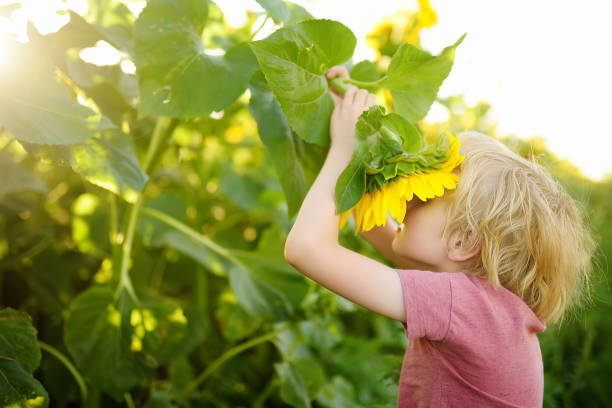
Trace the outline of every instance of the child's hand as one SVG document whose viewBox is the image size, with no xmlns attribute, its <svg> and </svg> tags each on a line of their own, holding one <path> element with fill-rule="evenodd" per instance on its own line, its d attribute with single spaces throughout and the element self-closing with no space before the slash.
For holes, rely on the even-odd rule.
<svg viewBox="0 0 612 408">
<path fill-rule="evenodd" d="M 347 90 L 344 96 L 338 94 L 332 89 L 330 89 L 335 107 L 331 117 L 330 126 L 330 131 L 331 145 L 344 150 L 353 151 L 354 145 L 355 126 L 358 118 L 363 111 L 376 104 L 376 96 L 363 89 L 358 89 L 355 85 L 347 84 Z M 346 68 L 342 66 L 334 66 L 326 73 L 326 77 L 330 79 L 336 77 L 345 78 L 349 78 Z"/>
</svg>

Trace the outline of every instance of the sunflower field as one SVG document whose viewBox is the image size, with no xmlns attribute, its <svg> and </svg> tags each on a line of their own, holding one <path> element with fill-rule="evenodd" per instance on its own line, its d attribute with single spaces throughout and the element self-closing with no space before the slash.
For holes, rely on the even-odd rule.
<svg viewBox="0 0 612 408">
<path fill-rule="evenodd" d="M 599 244 L 591 306 L 574 312 L 570 320 L 539 335 L 545 366 L 545 406 L 609 406 L 612 402 L 611 302 L 606 259 L 612 250 L 612 179 L 597 183 L 584 178 L 576 168 L 550 153 L 541 139 L 524 140 L 497 133 L 484 101 L 470 107 L 460 95 L 440 99 L 437 94 L 465 37 L 450 39 L 444 50 L 422 50 L 418 32 L 436 24 L 436 14 L 427 0 L 419 0 L 419 9 L 389 17 L 372 30 L 366 40 L 378 52 L 376 61 L 353 61 L 355 35 L 341 22 L 310 14 L 304 7 L 282 0 L 258 0 L 263 12 L 244 10 L 248 20 L 242 27 L 229 26 L 220 8 L 211 0 L 150 0 L 136 13 L 129 0 L 88 0 L 86 12 L 65 11 L 70 19 L 57 31 L 43 35 L 28 23 L 26 43 L 0 32 L 10 58 L 0 66 L 0 374 L 0 407 L 395 407 L 402 358 L 407 342 L 401 324 L 364 309 L 304 277 L 284 260 L 283 247 L 301 203 L 323 164 L 329 145 L 329 121 L 333 104 L 324 75 L 333 65 L 347 65 L 353 83 L 376 92 L 379 105 L 363 116 L 364 141 L 373 134 L 392 142 L 400 134 L 421 135 L 428 145 L 411 145 L 412 153 L 392 155 L 394 144 L 389 142 L 377 158 L 367 147 L 348 169 L 370 176 L 368 184 L 339 179 L 336 198 L 343 215 L 338 237 L 343 246 L 393 266 L 356 232 L 379 225 L 385 214 L 366 211 L 361 199 L 379 202 L 395 197 L 391 215 L 400 218 L 407 196 L 432 197 L 455 182 L 448 170 L 458 164 L 452 135 L 469 128 L 495 136 L 524 156 L 534 154 L 583 205 Z M 392 175 L 418 173 L 419 164 L 440 167 L 431 177 L 400 188 L 385 181 Z M 97 65 L 82 58 L 86 50 L 101 46 L 112 47 L 121 57 L 111 64 Z M 449 119 L 439 124 L 423 121 L 434 100 L 448 108 Z M 0 2 L 0 17 L 9 19 L 23 7 L 19 1 Z M 254 40 L 262 25 L 271 20 L 276 31 L 262 39 Z M 388 193 L 374 199 L 376 185 Z M 357 216 L 358 226 L 348 216 L 353 209 Z"/>
</svg>

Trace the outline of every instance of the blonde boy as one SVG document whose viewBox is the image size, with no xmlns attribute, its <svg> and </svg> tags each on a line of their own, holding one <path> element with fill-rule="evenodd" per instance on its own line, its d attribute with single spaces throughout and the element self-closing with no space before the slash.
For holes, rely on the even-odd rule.
<svg viewBox="0 0 612 408">
<path fill-rule="evenodd" d="M 587 287 L 594 244 L 584 225 L 575 203 L 540 165 L 520 157 L 492 138 L 476 132 L 466 132 L 459 135 L 464 160 L 459 171 L 461 179 L 455 190 L 446 192 L 444 196 L 422 202 L 416 197 L 408 203 L 404 221 L 397 229 L 389 215 L 386 225 L 360 234 L 400 269 L 395 269 L 343 247 L 338 242 L 339 215 L 335 214 L 334 188 L 339 175 L 349 162 L 353 150 L 355 124 L 359 115 L 375 103 L 374 95 L 350 85 L 343 97 L 333 94 L 335 106 L 330 125 L 331 145 L 326 161 L 306 197 L 285 245 L 285 256 L 288 262 L 307 277 L 372 311 L 401 322 L 409 341 L 401 369 L 397 407 L 473 407 L 537 407 L 543 403 L 543 365 L 537 334 L 545 330 L 547 324 L 560 321 L 569 305 L 581 299 Z M 333 67 L 327 77 L 348 77 L 344 67 Z"/>
</svg>

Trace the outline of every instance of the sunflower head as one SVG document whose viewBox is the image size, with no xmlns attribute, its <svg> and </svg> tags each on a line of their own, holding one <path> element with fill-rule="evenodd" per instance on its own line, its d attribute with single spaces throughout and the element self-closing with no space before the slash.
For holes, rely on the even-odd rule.
<svg viewBox="0 0 612 408">
<path fill-rule="evenodd" d="M 343 228 L 351 212 L 355 211 L 356 228 L 355 235 L 361 230 L 366 232 L 376 226 L 382 226 L 386 224 L 388 213 L 401 224 L 406 212 L 406 202 L 415 199 L 426 201 L 431 198 L 442 196 L 446 190 L 455 189 L 460 177 L 453 170 L 462 163 L 464 156 L 459 154 L 460 146 L 458 138 L 447 131 L 447 138 L 441 135 L 435 143 L 423 146 L 416 152 L 403 152 L 399 155 L 380 160 L 373 159 L 367 164 L 366 181 L 367 188 L 356 204 L 346 211 L 341 213 L 339 229 Z M 396 173 L 389 177 L 377 175 L 385 172 L 390 164 Z"/>
</svg>

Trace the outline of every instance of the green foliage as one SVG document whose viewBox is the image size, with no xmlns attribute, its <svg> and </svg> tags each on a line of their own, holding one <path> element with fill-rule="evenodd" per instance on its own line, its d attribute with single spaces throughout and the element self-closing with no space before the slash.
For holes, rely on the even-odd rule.
<svg viewBox="0 0 612 408">
<path fill-rule="evenodd" d="M 251 42 L 250 45 L 257 58 L 271 90 L 276 96 L 291 127 L 307 142 L 325 146 L 329 145 L 329 121 L 333 107 L 333 101 L 328 89 L 327 81 L 324 75 L 332 66 L 342 64 L 350 58 L 355 48 L 356 39 L 351 31 L 341 23 L 329 20 L 307 20 L 280 29 L 263 40 Z"/>
<path fill-rule="evenodd" d="M 5 406 L 24 406 L 49 407 L 49 398 L 47 392 L 37 380 L 32 377 L 32 372 L 39 366 L 41 355 L 36 336 L 36 332 L 28 315 L 22 312 L 9 308 L 0 309 L 0 337 L 3 341 L 0 345 L 0 402 Z"/>
<path fill-rule="evenodd" d="M 189 118 L 206 115 L 213 111 L 222 110 L 243 93 L 252 74 L 257 67 L 255 59 L 246 44 L 238 44 L 227 50 L 223 56 L 209 55 L 205 51 L 203 42 L 201 37 L 208 18 L 208 1 L 178 1 L 150 0 L 134 25 L 134 53 L 139 81 L 141 104 L 140 115 L 156 114 L 174 117 Z"/>
<path fill-rule="evenodd" d="M 356 38 L 341 22 L 314 19 L 305 9 L 281 0 L 259 1 L 279 29 L 263 40 L 251 41 L 257 14 L 250 13 L 245 27 L 229 28 L 214 2 L 195 0 L 150 0 L 137 19 L 120 0 L 90 0 L 84 17 L 69 11 L 70 21 L 57 32 L 42 36 L 29 26 L 30 43 L 18 46 L 0 81 L 0 174 L 0 303 L 12 307 L 0 310 L 1 403 L 46 406 L 118 406 L 123 403 L 146 407 L 255 406 L 390 407 L 396 402 L 399 370 L 406 340 L 400 324 L 365 310 L 305 278 L 284 261 L 283 247 L 291 222 L 322 165 L 329 145 L 328 125 L 333 105 L 324 74 L 332 65 L 350 63 Z M 440 130 L 421 123 L 449 71 L 461 39 L 435 56 L 410 45 L 399 46 L 387 68 L 379 62 L 363 61 L 350 67 L 351 81 L 374 92 L 389 91 L 393 99 L 363 116 L 358 125 L 359 150 L 366 159 L 351 162 L 364 190 L 367 174 L 378 183 L 412 166 L 430 165 Z M 609 405 L 607 383 L 610 377 L 609 314 L 594 308 L 583 313 L 588 326 L 578 323 L 545 332 L 541 339 L 546 372 L 545 405 Z M 612 254 L 610 184 L 588 182 L 568 166 L 560 165 L 542 149 L 543 161 L 588 208 L 604 254 Z M 471 118 L 474 129 L 489 131 L 486 103 L 470 108 L 459 96 L 440 101 L 451 109 L 451 120 L 442 127 L 455 133 Z M 95 66 L 78 58 L 80 50 L 105 40 L 136 65 L 136 75 L 124 72 L 119 66 Z M 345 230 L 338 237 L 344 246 L 388 264 L 372 247 Z M 596 300 L 609 303 L 609 292 L 598 283 Z M 386 162 L 374 162 L 366 154 L 373 145 Z M 517 145 L 513 147 L 525 154 L 537 144 Z M 0 6 L 0 13 L 11 12 L 18 6 Z"/>
</svg>

